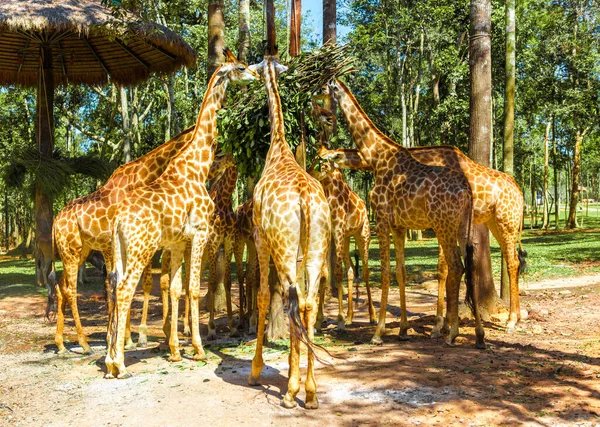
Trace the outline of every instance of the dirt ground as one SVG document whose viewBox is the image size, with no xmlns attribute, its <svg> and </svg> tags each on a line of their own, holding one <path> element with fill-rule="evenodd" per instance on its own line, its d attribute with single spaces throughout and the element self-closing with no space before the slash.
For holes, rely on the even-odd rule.
<svg viewBox="0 0 600 427">
<path fill-rule="evenodd" d="M 430 340 L 436 289 L 434 282 L 411 286 L 408 295 L 412 337 L 407 341 L 397 341 L 399 304 L 397 288 L 392 289 L 387 334 L 381 347 L 368 344 L 375 327 L 369 325 L 364 305 L 347 331 L 338 331 L 335 325 L 336 303 L 331 299 L 327 306 L 330 322 L 318 341 L 337 357 L 328 365 L 316 365 L 320 408 L 314 412 L 303 408 L 304 390 L 299 391 L 297 408 L 288 411 L 279 404 L 287 383 L 287 354 L 285 344 L 270 344 L 267 349 L 261 387 L 246 385 L 254 349 L 253 337 L 228 338 L 225 319 L 221 319 L 219 341 L 204 342 L 209 356 L 208 362 L 194 362 L 190 357 L 171 365 L 157 343 L 162 340 L 160 303 L 155 288 L 150 317 L 150 348 L 126 352 L 126 363 L 133 377 L 126 380 L 104 380 L 104 369 L 106 313 L 102 294 L 81 292 L 80 309 L 95 355 L 82 358 L 70 317 L 65 330 L 71 341 L 69 355 L 57 357 L 53 339 L 54 325 L 43 318 L 44 300 L 40 297 L 13 297 L 0 300 L 0 424 L 66 426 L 75 425 L 140 426 L 203 425 L 220 426 L 241 425 L 438 425 L 442 426 L 515 425 L 600 425 L 600 343 L 599 338 L 600 276 L 583 280 L 559 280 L 526 284 L 520 304 L 530 312 L 517 331 L 509 334 L 502 328 L 506 316 L 499 316 L 486 324 L 487 350 L 475 350 L 473 323 L 463 320 L 456 348 L 446 347 L 442 340 Z M 141 299 L 137 294 L 132 320 L 135 329 L 139 318 Z M 201 333 L 205 336 L 207 319 L 203 316 Z M 183 341 L 185 350 L 191 353 L 190 343 Z"/>
</svg>

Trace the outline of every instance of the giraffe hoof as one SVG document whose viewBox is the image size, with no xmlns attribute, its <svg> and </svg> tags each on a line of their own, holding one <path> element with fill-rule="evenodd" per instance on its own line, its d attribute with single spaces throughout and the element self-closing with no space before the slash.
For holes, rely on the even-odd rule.
<svg viewBox="0 0 600 427">
<path fill-rule="evenodd" d="M 132 374 L 126 371 L 125 372 L 118 375 L 117 378 L 120 379 L 127 379 L 132 377 Z"/>
<path fill-rule="evenodd" d="M 179 362 L 183 359 L 182 358 L 180 354 L 175 354 L 170 356 L 169 355 L 168 361 L 173 363 L 174 362 Z"/>
<path fill-rule="evenodd" d="M 345 321 L 341 320 L 342 321 L 338 321 L 338 329 L 341 330 L 345 330 L 345 325 L 346 325 Z"/>
<path fill-rule="evenodd" d="M 371 338 L 371 344 L 375 345 L 379 345 L 378 346 L 383 344 L 383 340 L 379 337 L 375 336 Z"/>
<path fill-rule="evenodd" d="M 345 322 L 345 325 L 352 325 L 353 321 L 353 318 L 352 317 L 348 317 Z"/>
<path fill-rule="evenodd" d="M 296 407 L 297 406 L 297 402 L 293 399 L 288 398 L 287 393 L 282 400 L 282 406 L 288 409 L 291 409 Z"/>
<path fill-rule="evenodd" d="M 57 354 L 58 357 L 63 357 L 67 355 L 68 353 L 67 349 L 63 347 L 64 348 L 59 349 L 56 354 Z"/>
<path fill-rule="evenodd" d="M 127 343 L 124 348 L 126 350 L 132 350 L 136 349 L 136 346 L 134 342 L 132 341 L 131 341 Z"/>
<path fill-rule="evenodd" d="M 318 409 L 319 405 L 318 399 L 317 399 L 316 395 L 310 400 L 309 401 L 307 397 L 307 401 L 305 403 L 305 408 L 308 409 Z"/>
<path fill-rule="evenodd" d="M 217 338 L 216 330 L 212 329 L 214 330 L 209 330 L 207 337 L 207 340 L 216 340 Z"/>
<path fill-rule="evenodd" d="M 369 320 L 370 325 L 375 325 L 377 322 L 375 318 L 373 318 Z"/>
<path fill-rule="evenodd" d="M 240 333 L 238 329 L 236 328 L 232 328 L 229 335 L 231 337 L 240 337 Z"/>
<path fill-rule="evenodd" d="M 406 333 L 408 332 L 404 331 L 399 333 L 398 338 L 401 341 L 408 341 L 412 338 Z"/>
<path fill-rule="evenodd" d="M 515 330 L 517 322 L 514 320 L 512 320 L 507 323 L 506 328 L 509 331 Z"/>
<path fill-rule="evenodd" d="M 483 350 L 487 349 L 487 347 L 484 341 L 478 341 L 477 343 L 476 341 L 476 346 L 474 346 L 478 349 L 482 349 Z"/>
<path fill-rule="evenodd" d="M 251 386 L 258 386 L 260 385 L 259 378 L 254 378 L 253 376 L 249 376 L 248 380 L 248 384 Z"/>
<path fill-rule="evenodd" d="M 113 379 L 115 378 L 112 373 L 106 373 L 104 377 L 106 379 Z"/>
<path fill-rule="evenodd" d="M 146 339 L 138 339 L 137 348 L 146 348 L 148 347 L 148 343 Z"/>
<path fill-rule="evenodd" d="M 248 334 L 252 335 L 256 335 L 257 333 L 257 329 L 256 325 L 254 326 L 250 326 L 248 330 Z"/>
<path fill-rule="evenodd" d="M 456 345 L 454 341 L 455 340 L 447 339 L 445 342 L 446 345 L 450 347 L 455 347 Z"/>
<path fill-rule="evenodd" d="M 207 356 L 205 352 L 203 350 L 202 352 L 198 352 L 193 356 L 193 360 L 198 361 L 203 361 L 207 359 Z"/>
<path fill-rule="evenodd" d="M 183 336 L 188 337 L 192 336 L 191 335 L 190 329 L 189 327 L 185 327 L 183 332 Z"/>
<path fill-rule="evenodd" d="M 430 338 L 433 339 L 438 339 L 442 337 L 442 335 L 439 330 L 435 330 L 431 332 Z"/>
</svg>

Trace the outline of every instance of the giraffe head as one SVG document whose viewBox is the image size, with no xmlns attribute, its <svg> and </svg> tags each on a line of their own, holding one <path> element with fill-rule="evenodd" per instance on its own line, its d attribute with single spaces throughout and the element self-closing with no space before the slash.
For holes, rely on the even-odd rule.
<svg viewBox="0 0 600 427">
<path fill-rule="evenodd" d="M 259 80 L 260 78 L 256 71 L 256 65 L 250 66 L 243 62 L 238 60 L 228 48 L 224 48 L 224 54 L 226 58 L 226 61 L 217 72 L 228 77 L 230 83 L 235 84 L 248 84 L 255 80 Z"/>
<path fill-rule="evenodd" d="M 258 71 L 262 71 L 264 76 L 264 70 L 268 63 L 271 62 L 273 63 L 276 75 L 276 78 L 280 74 L 288 70 L 288 67 L 284 65 L 279 62 L 279 58 L 277 56 L 273 56 L 265 55 L 262 62 L 251 66 L 254 70 Z"/>
</svg>

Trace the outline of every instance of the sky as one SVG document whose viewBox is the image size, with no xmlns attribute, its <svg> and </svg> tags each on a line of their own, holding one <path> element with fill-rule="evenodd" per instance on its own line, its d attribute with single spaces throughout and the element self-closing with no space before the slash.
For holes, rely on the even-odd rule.
<svg viewBox="0 0 600 427">
<path fill-rule="evenodd" d="M 302 15 L 308 18 L 301 25 L 312 25 L 320 41 L 322 37 L 322 0 L 302 0 Z M 337 32 L 338 42 L 342 41 L 344 36 L 349 32 L 350 28 L 339 24 L 337 26 Z M 338 17 L 343 8 L 344 7 L 338 4 L 337 9 Z"/>
</svg>

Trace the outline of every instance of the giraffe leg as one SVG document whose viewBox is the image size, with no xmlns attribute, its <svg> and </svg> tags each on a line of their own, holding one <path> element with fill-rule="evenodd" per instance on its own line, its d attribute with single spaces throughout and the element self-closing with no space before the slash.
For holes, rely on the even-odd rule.
<svg viewBox="0 0 600 427">
<path fill-rule="evenodd" d="M 246 283 L 247 288 L 250 290 L 249 303 L 249 309 L 250 315 L 248 332 L 251 334 L 257 334 L 258 305 L 257 301 L 260 284 L 260 275 L 255 244 L 253 242 L 249 242 L 247 246 L 248 254 L 247 264 Z"/>
<path fill-rule="evenodd" d="M 138 340 L 137 347 L 142 348 L 146 348 L 148 344 L 147 337 L 147 319 L 148 315 L 149 301 L 150 293 L 152 289 L 152 265 L 148 264 L 145 268 L 143 273 L 142 286 L 144 297 L 141 321 L 138 330 Z"/>
<path fill-rule="evenodd" d="M 169 340 L 169 345 L 171 354 L 168 360 L 171 362 L 176 362 L 181 361 L 181 356 L 179 348 L 179 341 L 177 328 L 179 307 L 179 302 L 182 292 L 182 280 L 181 276 L 182 270 L 182 262 L 184 247 L 180 247 L 171 249 L 171 281 L 169 290 L 171 301 L 171 328 Z"/>
<path fill-rule="evenodd" d="M 194 356 L 194 360 L 206 360 L 206 355 L 203 349 L 199 328 L 199 313 L 198 313 L 200 289 L 200 276 L 202 257 L 206 244 L 207 239 L 206 232 L 203 230 L 194 237 L 191 247 L 191 252 L 189 268 L 189 282 L 190 286 L 188 290 L 188 294 L 190 302 L 192 319 L 191 325 L 192 333 L 192 344 L 196 352 Z"/>
<path fill-rule="evenodd" d="M 307 291 L 304 307 L 304 321 L 307 331 L 309 340 L 314 342 L 314 327 L 317 315 L 317 309 L 319 302 L 316 297 L 324 290 L 327 283 L 326 279 L 328 275 L 327 266 L 327 262 L 323 257 L 323 269 L 320 275 L 317 275 L 318 270 L 310 265 L 307 268 L 307 272 L 309 287 Z M 319 405 L 317 394 L 317 385 L 315 380 L 314 367 L 314 361 L 315 357 L 313 352 L 308 351 L 307 356 L 307 371 L 305 385 L 306 396 L 305 405 L 305 409 L 317 409 Z"/>
<path fill-rule="evenodd" d="M 447 306 L 447 314 L 450 331 L 445 343 L 453 347 L 455 338 L 458 336 L 458 307 L 460 282 L 464 269 L 460 257 L 458 248 L 456 244 L 456 240 L 444 235 L 435 233 L 438 235 L 438 241 L 442 248 L 448 267 L 448 278 L 446 282 Z"/>
<path fill-rule="evenodd" d="M 105 378 L 118 378 L 123 379 L 132 376 L 127 371 L 124 362 L 124 351 L 126 335 L 126 328 L 130 311 L 131 302 L 133 298 L 138 280 L 142 273 L 146 263 L 135 262 L 131 262 L 128 269 L 120 283 L 116 284 L 116 299 L 111 326 L 109 333 L 111 336 L 109 340 L 110 343 L 105 360 L 107 371 Z"/>
<path fill-rule="evenodd" d="M 230 337 L 235 337 L 239 336 L 239 332 L 237 328 L 239 324 L 238 320 L 233 317 L 231 290 L 232 283 L 231 278 L 231 261 L 233 250 L 232 240 L 230 237 L 226 236 L 223 242 L 224 250 L 224 278 L 226 294 L 227 308 L 228 326 L 230 330 Z M 240 314 L 242 309 L 240 305 Z"/>
<path fill-rule="evenodd" d="M 57 325 L 55 337 L 55 342 L 58 349 L 57 353 L 60 355 L 66 353 L 67 349 L 64 345 L 64 337 L 63 333 L 64 327 L 64 318 L 66 307 L 66 303 L 67 301 L 63 292 L 64 286 L 60 283 L 65 280 L 64 274 L 59 280 L 59 282 L 56 286 L 57 306 L 57 312 L 56 323 Z"/>
<path fill-rule="evenodd" d="M 385 331 L 385 325 L 387 310 L 387 304 L 390 282 L 390 228 L 384 216 L 378 214 L 377 233 L 379 241 L 380 251 L 381 273 L 382 289 L 378 323 L 374 335 L 371 340 L 372 343 L 379 345 L 383 343 L 381 336 Z M 397 248 L 395 252 L 399 252 Z"/>
<path fill-rule="evenodd" d="M 160 283 L 162 306 L 162 315 L 163 331 L 165 334 L 165 343 L 168 343 L 170 336 L 171 323 L 169 313 L 169 295 L 170 273 L 169 275 L 171 260 L 171 254 L 169 250 L 163 248 L 161 262 L 161 270 Z"/>
<path fill-rule="evenodd" d="M 236 266 L 236 272 L 239 290 L 239 302 L 240 306 L 239 311 L 239 325 L 245 328 L 246 324 L 246 310 L 248 310 L 249 302 L 247 291 L 248 291 L 248 287 L 244 288 L 245 272 L 243 266 L 243 254 L 244 246 L 242 238 L 236 230 L 233 242 L 233 253 Z"/>
<path fill-rule="evenodd" d="M 376 318 L 370 286 L 370 279 L 369 258 L 370 230 L 368 219 L 364 223 L 360 234 L 358 238 L 359 243 L 358 246 L 363 266 L 363 280 L 364 280 L 367 292 L 368 302 L 369 320 L 371 324 L 376 324 Z"/>
<path fill-rule="evenodd" d="M 350 244 L 350 239 L 345 237 L 344 241 L 343 252 L 343 259 L 346 272 L 347 270 L 348 284 L 347 316 L 345 322 L 347 325 L 352 324 L 354 312 L 353 309 L 353 297 L 354 275 L 354 270 L 353 265 L 351 261 L 349 248 Z"/>
<path fill-rule="evenodd" d="M 269 254 L 266 245 L 263 245 L 259 232 L 255 232 L 255 243 L 260 273 L 259 286 L 257 301 L 258 314 L 257 333 L 255 355 L 252 361 L 252 367 L 248 382 L 252 386 L 259 385 L 260 374 L 264 365 L 262 354 L 266 316 L 267 311 L 270 303 L 270 293 L 268 280 L 269 272 Z"/>
<path fill-rule="evenodd" d="M 317 332 L 321 333 L 322 331 L 322 327 L 324 319 L 324 310 L 325 290 L 325 286 L 321 286 L 319 290 L 319 297 L 318 308 L 316 316 L 315 327 L 317 331 Z"/>
<path fill-rule="evenodd" d="M 218 244 L 215 244 L 215 240 L 214 238 L 209 241 L 208 247 L 209 269 L 209 312 L 208 333 L 207 340 L 214 340 L 217 338 L 216 329 L 216 325 L 214 320 L 215 316 L 215 297 L 218 284 L 217 281 L 217 258 Z"/>
<path fill-rule="evenodd" d="M 131 330 L 131 304 L 130 302 L 129 309 L 127 315 L 126 325 L 125 330 L 125 347 L 123 347 L 127 350 L 131 350 L 136 348 L 136 346 L 132 339 Z"/>
<path fill-rule="evenodd" d="M 295 400 L 300 388 L 300 342 L 299 337 L 295 334 L 290 332 L 290 341 L 289 368 L 288 389 L 282 400 L 282 405 L 286 408 L 290 409 L 298 406 Z M 303 307 L 302 297 L 299 290 L 299 306 Z M 301 313 L 300 314 L 302 319 L 302 309 L 300 309 Z"/>
<path fill-rule="evenodd" d="M 338 291 L 338 329 L 344 330 L 346 322 L 345 322 L 343 306 L 343 266 L 344 236 L 342 230 L 334 230 L 334 246 L 333 250 L 335 250 L 335 278 Z"/>
<path fill-rule="evenodd" d="M 185 269 L 182 275 L 183 277 L 183 287 L 185 291 L 185 295 L 184 302 L 185 306 L 184 313 L 184 317 L 183 321 L 184 325 L 183 336 L 191 336 L 190 327 L 190 303 L 189 292 L 190 286 L 191 252 L 191 248 L 189 244 L 185 247 L 184 256 Z"/>
<path fill-rule="evenodd" d="M 438 244 L 438 293 L 436 317 L 436 322 L 431 334 L 431 339 L 436 339 L 442 337 L 442 330 L 444 326 L 444 301 L 447 277 L 448 277 L 448 266 L 446 262 L 442 247 Z"/>
<path fill-rule="evenodd" d="M 396 278 L 398 283 L 400 296 L 401 308 L 401 320 L 400 325 L 399 338 L 403 340 L 409 338 L 407 333 L 409 326 L 407 318 L 406 297 L 406 273 L 404 253 L 406 234 L 406 229 L 402 228 L 394 229 L 392 231 L 394 242 L 396 261 Z"/>
</svg>

